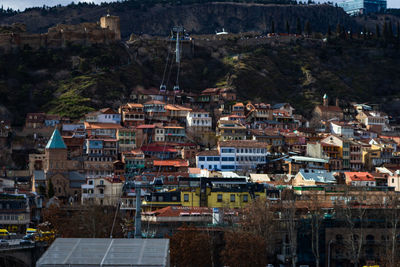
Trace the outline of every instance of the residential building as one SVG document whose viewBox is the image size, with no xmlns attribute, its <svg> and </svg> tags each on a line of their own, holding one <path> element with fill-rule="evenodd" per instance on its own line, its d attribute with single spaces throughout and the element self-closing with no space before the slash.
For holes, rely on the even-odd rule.
<svg viewBox="0 0 400 267">
<path fill-rule="evenodd" d="M 277 103 L 279 104 L 274 104 L 272 107 L 273 110 L 278 110 L 286 112 L 289 116 L 292 116 L 293 115 L 293 111 L 296 110 L 288 103 Z"/>
<path fill-rule="evenodd" d="M 237 121 L 221 120 L 219 120 L 217 125 L 217 129 L 216 131 L 218 140 L 222 141 L 231 140 L 245 140 L 246 138 L 246 127 Z"/>
<path fill-rule="evenodd" d="M 166 133 L 165 135 L 165 133 L 166 129 L 161 125 L 157 125 L 155 126 L 154 135 L 154 142 L 164 142 L 165 140 Z"/>
<path fill-rule="evenodd" d="M 345 179 L 347 185 L 358 186 L 376 186 L 376 180 L 373 175 L 367 172 L 344 172 L 346 181 Z"/>
<path fill-rule="evenodd" d="M 122 123 L 125 127 L 129 127 L 141 125 L 145 123 L 145 118 L 144 107 L 142 104 L 138 103 L 128 103 L 119 107 L 119 112 L 121 115 Z"/>
<path fill-rule="evenodd" d="M 350 125 L 346 124 L 345 122 L 341 122 L 333 121 L 334 122 L 330 122 L 330 129 L 332 134 L 345 137 L 346 138 L 353 138 L 354 136 L 354 128 Z"/>
<path fill-rule="evenodd" d="M 95 178 L 88 178 L 86 184 L 82 184 L 81 187 L 82 193 L 81 202 L 84 206 L 85 204 L 90 205 L 96 204 L 97 205 L 105 205 L 114 206 L 119 203 L 122 192 L 123 182 L 120 178 L 110 177 L 97 177 Z"/>
<path fill-rule="evenodd" d="M 339 162 L 334 164 L 333 165 L 333 166 L 337 166 L 337 170 L 342 169 L 342 168 L 346 170 L 350 169 L 350 157 L 351 159 L 350 150 L 350 141 L 346 138 L 339 136 L 333 135 L 329 135 L 329 136 L 325 138 L 320 141 L 323 147 L 323 149 L 326 154 L 329 158 L 330 158 L 331 164 L 333 160 Z M 327 145 L 333 145 L 336 147 L 331 147 Z M 335 153 L 338 152 L 340 153 Z"/>
<path fill-rule="evenodd" d="M 397 170 L 390 175 L 389 174 L 387 181 L 387 185 L 390 187 L 394 187 L 396 192 L 400 192 L 400 171 L 398 170 Z"/>
<path fill-rule="evenodd" d="M 218 150 L 200 152 L 196 157 L 196 166 L 201 169 L 230 171 L 237 170 L 245 170 L 256 169 L 258 165 L 262 165 L 266 163 L 267 143 L 251 140 L 237 140 L 235 141 L 220 141 L 218 144 Z"/>
<path fill-rule="evenodd" d="M 349 142 L 350 148 L 350 170 L 357 171 L 361 170 L 364 166 L 363 165 L 362 144 L 361 143 L 357 141 L 352 140 Z"/>
<path fill-rule="evenodd" d="M 129 151 L 135 148 L 136 148 L 136 133 L 134 128 L 119 128 L 117 132 L 118 147 L 120 152 Z"/>
<path fill-rule="evenodd" d="M 192 110 L 191 108 L 185 107 L 180 105 L 172 104 L 166 104 L 165 106 L 166 114 L 168 118 L 169 121 L 176 121 L 180 123 L 186 123 L 186 119 L 188 115 Z"/>
<path fill-rule="evenodd" d="M 202 110 L 194 110 L 196 111 L 191 111 L 187 114 L 186 121 L 186 126 L 188 131 L 196 135 L 199 134 L 201 135 L 202 133 L 211 131 L 212 123 L 212 119 L 209 112 Z"/>
<path fill-rule="evenodd" d="M 118 159 L 118 143 L 117 139 L 87 139 L 84 148 L 85 158 L 84 165 L 84 169 L 87 177 L 113 176 L 114 168 L 113 162 Z"/>
<path fill-rule="evenodd" d="M 245 114 L 244 115 L 245 108 L 243 104 L 244 103 L 238 102 L 232 106 L 232 113 L 230 114 L 240 116 L 244 116 Z"/>
<path fill-rule="evenodd" d="M 329 160 L 327 159 L 314 157 L 296 156 L 292 156 L 284 159 L 285 164 L 287 165 L 286 170 L 287 168 L 287 174 L 290 175 L 295 175 L 302 169 L 328 169 L 329 167 Z"/>
<path fill-rule="evenodd" d="M 173 142 L 174 143 L 182 143 L 186 142 L 186 135 L 185 128 L 180 126 L 164 126 L 165 136 L 165 142 L 169 143 Z"/>
<path fill-rule="evenodd" d="M 333 174 L 334 173 L 323 169 L 300 169 L 292 181 L 292 185 L 295 186 L 311 186 L 329 184 L 335 184 L 336 180 Z"/>
<path fill-rule="evenodd" d="M 120 124 L 114 123 L 97 123 L 85 122 L 84 124 L 88 139 L 89 138 L 109 138 L 116 139 L 117 137 L 117 131 L 122 128 L 123 128 Z"/>
<path fill-rule="evenodd" d="M 145 168 L 145 154 L 139 149 L 135 149 L 130 151 L 126 151 L 121 153 L 122 161 L 125 165 L 125 174 L 129 177 L 137 173 Z"/>
<path fill-rule="evenodd" d="M 105 108 L 98 111 L 92 112 L 85 115 L 85 121 L 91 123 L 111 123 L 120 124 L 121 122 L 121 116 L 122 115 L 110 108 Z"/>
<path fill-rule="evenodd" d="M 19 194 L 18 195 L 12 194 L 0 193 L 0 224 L 2 228 L 14 233 L 19 232 L 24 232 L 29 225 L 31 221 L 30 207 L 27 195 Z"/>
<path fill-rule="evenodd" d="M 356 115 L 357 120 L 365 126 L 367 130 L 376 131 L 374 132 L 381 133 L 382 131 L 386 131 L 390 130 L 387 126 L 389 123 L 387 114 L 383 113 L 384 112 L 372 111 L 361 111 Z"/>
<path fill-rule="evenodd" d="M 260 142 L 264 142 L 267 144 L 267 148 L 269 152 L 273 153 L 274 152 L 283 152 L 283 148 L 285 144 L 285 137 L 277 130 L 272 129 L 268 129 L 260 130 L 252 129 L 250 131 L 253 140 L 256 140 Z"/>
<path fill-rule="evenodd" d="M 156 100 L 151 100 L 146 102 L 142 105 L 144 106 L 145 118 L 150 121 L 166 121 L 168 120 L 166 111 L 165 107 L 166 105 L 164 102 Z"/>
</svg>

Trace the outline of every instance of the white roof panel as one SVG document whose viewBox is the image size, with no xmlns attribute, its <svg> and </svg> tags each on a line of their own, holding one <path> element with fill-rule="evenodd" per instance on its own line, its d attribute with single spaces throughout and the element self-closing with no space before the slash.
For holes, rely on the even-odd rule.
<svg viewBox="0 0 400 267">
<path fill-rule="evenodd" d="M 37 262 L 36 267 L 81 266 L 140 266 L 169 267 L 169 239 L 125 239 L 89 238 L 58 238 L 43 255 Z"/>
</svg>

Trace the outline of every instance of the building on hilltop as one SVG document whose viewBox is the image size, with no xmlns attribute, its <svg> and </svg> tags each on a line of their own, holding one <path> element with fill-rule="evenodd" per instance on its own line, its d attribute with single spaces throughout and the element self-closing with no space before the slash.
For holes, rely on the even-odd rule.
<svg viewBox="0 0 400 267">
<path fill-rule="evenodd" d="M 98 23 L 90 23 L 88 22 L 74 25 L 60 24 L 53 27 L 49 28 L 47 33 L 40 34 L 26 33 L 24 28 L 0 34 L 0 51 L 8 52 L 19 48 L 23 48 L 27 46 L 33 49 L 46 48 L 62 48 L 70 44 L 86 45 L 85 46 L 96 44 L 107 44 L 120 41 L 121 37 L 119 17 L 106 15 L 106 17 L 102 17 Z"/>
<path fill-rule="evenodd" d="M 383 13 L 386 11 L 387 7 L 387 0 L 344 0 L 346 1 L 338 2 L 338 6 L 342 8 L 347 14 L 351 15 L 355 15 L 373 13 Z"/>
</svg>

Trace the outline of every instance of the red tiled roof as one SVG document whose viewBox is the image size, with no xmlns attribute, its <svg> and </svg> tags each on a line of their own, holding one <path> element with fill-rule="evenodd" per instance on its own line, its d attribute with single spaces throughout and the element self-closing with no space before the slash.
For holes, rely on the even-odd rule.
<svg viewBox="0 0 400 267">
<path fill-rule="evenodd" d="M 177 150 L 171 147 L 167 146 L 142 146 L 141 149 L 144 152 L 173 152 L 171 153 L 177 152 Z"/>
<path fill-rule="evenodd" d="M 183 167 L 188 167 L 189 165 L 188 161 L 184 160 L 154 160 L 153 163 L 154 166 L 166 166 Z"/>
<path fill-rule="evenodd" d="M 212 215 L 212 209 L 207 207 L 185 207 L 173 206 L 169 206 L 164 208 L 156 210 L 156 211 L 142 213 L 145 215 L 154 215 L 158 217 L 178 217 L 182 215 L 190 216 L 191 215 Z"/>
<path fill-rule="evenodd" d="M 94 123 L 84 122 L 85 128 L 88 129 L 119 129 L 123 127 L 119 124 L 113 123 Z"/>
<path fill-rule="evenodd" d="M 357 181 L 375 181 L 375 179 L 370 173 L 366 172 L 344 172 L 345 176 L 346 176 L 346 180 Z"/>
<path fill-rule="evenodd" d="M 203 94 L 215 94 L 219 92 L 220 88 L 208 88 L 204 90 L 200 93 Z"/>
<path fill-rule="evenodd" d="M 157 127 L 153 124 L 142 124 L 144 125 L 140 125 L 135 128 L 137 129 L 142 129 L 153 128 Z"/>
<path fill-rule="evenodd" d="M 102 108 L 104 109 L 100 109 L 100 112 L 103 114 L 119 114 L 113 110 L 114 109 L 108 108 Z"/>
<path fill-rule="evenodd" d="M 261 142 L 253 140 L 234 140 L 230 141 L 221 141 L 217 144 L 221 147 L 236 147 L 255 148 L 267 148 L 268 146 L 268 144 L 264 142 Z"/>
<path fill-rule="evenodd" d="M 197 154 L 199 156 L 219 156 L 219 154 L 218 150 L 204 150 L 206 151 L 202 151 Z"/>
<path fill-rule="evenodd" d="M 342 113 L 342 109 L 340 107 L 336 106 L 328 106 L 318 105 L 317 108 L 318 108 L 323 112 L 333 112 Z"/>
<path fill-rule="evenodd" d="M 159 105 L 165 105 L 165 103 L 161 101 L 157 100 L 151 100 L 143 104 L 146 105 L 156 104 Z"/>
</svg>

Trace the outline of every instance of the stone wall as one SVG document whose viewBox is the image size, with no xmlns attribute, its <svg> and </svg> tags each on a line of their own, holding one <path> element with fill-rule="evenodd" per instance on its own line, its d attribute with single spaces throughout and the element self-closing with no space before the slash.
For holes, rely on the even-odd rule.
<svg viewBox="0 0 400 267">
<path fill-rule="evenodd" d="M 60 24 L 54 27 L 49 28 L 47 33 L 41 34 L 35 34 L 24 32 L 17 32 L 0 34 L 0 53 L 5 53 L 10 52 L 16 49 L 22 49 L 27 46 L 33 49 L 46 48 L 62 48 L 70 44 L 88 45 L 99 44 L 107 44 L 119 41 L 121 40 L 119 25 L 119 17 L 111 17 L 111 20 L 106 20 L 105 27 L 101 27 L 98 23 L 84 23 L 76 25 L 70 25 Z M 106 17 L 101 17 L 102 21 Z"/>
</svg>

